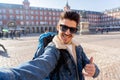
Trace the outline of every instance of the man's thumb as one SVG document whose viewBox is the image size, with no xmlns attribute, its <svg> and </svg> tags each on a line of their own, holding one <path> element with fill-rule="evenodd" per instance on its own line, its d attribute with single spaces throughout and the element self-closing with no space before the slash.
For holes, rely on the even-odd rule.
<svg viewBox="0 0 120 80">
<path fill-rule="evenodd" d="M 90 62 L 92 65 L 93 61 L 93 57 L 90 58 Z"/>
</svg>

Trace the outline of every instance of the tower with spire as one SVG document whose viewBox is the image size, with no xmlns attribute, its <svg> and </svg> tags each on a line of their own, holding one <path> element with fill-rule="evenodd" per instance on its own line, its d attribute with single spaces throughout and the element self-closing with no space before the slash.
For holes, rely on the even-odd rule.
<svg viewBox="0 0 120 80">
<path fill-rule="evenodd" d="M 28 9 L 30 5 L 30 2 L 28 0 L 24 0 L 23 2 L 25 10 L 26 9 Z"/>
<path fill-rule="evenodd" d="M 66 4 L 64 8 L 64 11 L 69 11 L 70 9 L 70 7 L 68 3 L 68 0 L 67 0 Z"/>
</svg>

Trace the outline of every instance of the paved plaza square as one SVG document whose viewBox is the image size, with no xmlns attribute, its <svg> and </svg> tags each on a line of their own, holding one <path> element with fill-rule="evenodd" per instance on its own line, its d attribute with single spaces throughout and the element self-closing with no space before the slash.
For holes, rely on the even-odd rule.
<svg viewBox="0 0 120 80">
<path fill-rule="evenodd" d="M 74 37 L 78 38 L 74 40 L 78 41 L 82 45 L 84 50 L 89 58 L 93 55 L 94 61 L 99 67 L 101 72 L 100 73 L 99 77 L 98 77 L 94 79 L 86 77 L 86 80 L 120 80 L 120 74 L 119 76 L 120 70 L 120 32 L 111 32 L 107 34 L 106 34 L 82 35 L 77 35 Z M 38 42 L 39 34 L 33 34 L 31 35 L 27 35 L 29 36 L 22 37 L 19 39 L 12 39 L 14 40 L 8 39 L 0 39 L 0 43 L 4 45 L 7 50 L 7 53 L 3 53 L 3 51 L 1 47 L 0 48 L 0 67 L 6 67 L 6 68 L 10 67 L 14 67 L 27 61 L 31 60 L 36 50 Z"/>
</svg>

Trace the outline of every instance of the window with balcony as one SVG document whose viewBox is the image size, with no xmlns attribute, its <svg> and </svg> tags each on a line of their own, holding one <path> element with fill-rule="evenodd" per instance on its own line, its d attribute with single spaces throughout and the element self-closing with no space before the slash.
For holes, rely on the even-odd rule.
<svg viewBox="0 0 120 80">
<path fill-rule="evenodd" d="M 0 13 L 2 13 L 2 9 L 0 9 Z"/>
<path fill-rule="evenodd" d="M 20 20 L 23 20 L 23 16 L 20 16 Z"/>
<path fill-rule="evenodd" d="M 26 21 L 26 25 L 29 25 L 29 21 Z"/>
<path fill-rule="evenodd" d="M 13 19 L 15 17 L 12 15 L 10 15 L 10 19 Z"/>
<path fill-rule="evenodd" d="M 45 15 L 45 20 L 47 20 L 47 17 Z"/>
<path fill-rule="evenodd" d="M 38 15 L 38 11 L 35 11 L 35 14 Z"/>
<path fill-rule="evenodd" d="M 36 16 L 36 20 L 38 20 L 38 16 Z"/>
<path fill-rule="evenodd" d="M 26 20 L 29 20 L 29 16 L 26 16 Z"/>
<path fill-rule="evenodd" d="M 17 13 L 15 14 L 19 14 L 19 10 L 14 11 Z"/>
<path fill-rule="evenodd" d="M 16 17 L 17 20 L 21 18 L 20 17 L 18 14 Z"/>
<path fill-rule="evenodd" d="M 19 23 L 22 25 L 24 25 L 24 22 L 22 21 Z"/>
<path fill-rule="evenodd" d="M 43 20 L 43 17 L 41 15 L 40 20 Z"/>
<path fill-rule="evenodd" d="M 23 12 L 24 11 L 20 10 L 20 14 L 23 14 Z"/>
<path fill-rule="evenodd" d="M 43 15 L 43 13 L 44 12 L 40 11 L 40 15 Z"/>
<path fill-rule="evenodd" d="M 6 21 L 7 17 L 6 15 L 5 15 L 3 15 L 3 19 L 5 19 Z"/>
<path fill-rule="evenodd" d="M 32 20 L 32 25 L 34 25 L 34 22 Z"/>
<path fill-rule="evenodd" d="M 31 16 L 31 20 L 34 20 L 34 16 Z"/>
<path fill-rule="evenodd" d="M 0 21 L 2 19 L 2 15 L 0 15 Z"/>
<path fill-rule="evenodd" d="M 4 9 L 3 8 L 3 13 L 6 14 L 6 10 Z"/>
<path fill-rule="evenodd" d="M 37 25 L 40 23 L 37 21 L 36 24 Z"/>
<path fill-rule="evenodd" d="M 51 20 L 51 17 L 49 15 L 49 20 Z"/>
<path fill-rule="evenodd" d="M 9 12 L 11 14 L 13 14 L 14 13 L 12 9 L 10 9 Z"/>
<path fill-rule="evenodd" d="M 3 23 L 4 22 L 0 21 L 0 25 L 3 25 Z"/>
<path fill-rule="evenodd" d="M 31 11 L 31 14 L 34 14 L 34 11 Z"/>
</svg>

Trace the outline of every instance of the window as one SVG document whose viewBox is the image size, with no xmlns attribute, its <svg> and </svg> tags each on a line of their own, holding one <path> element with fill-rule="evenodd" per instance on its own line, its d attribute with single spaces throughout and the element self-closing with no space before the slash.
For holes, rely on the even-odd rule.
<svg viewBox="0 0 120 80">
<path fill-rule="evenodd" d="M 53 21 L 54 20 L 57 18 L 53 17 Z"/>
<path fill-rule="evenodd" d="M 38 20 L 38 16 L 36 16 L 36 20 Z"/>
<path fill-rule="evenodd" d="M 49 11 L 49 15 L 52 15 L 51 11 L 50 13 Z"/>
<path fill-rule="evenodd" d="M 13 14 L 13 10 L 11 8 L 9 11 L 10 14 Z"/>
<path fill-rule="evenodd" d="M 5 15 L 3 15 L 3 19 L 7 19 L 7 16 Z"/>
<path fill-rule="evenodd" d="M 36 24 L 37 25 L 40 23 L 37 21 Z"/>
<path fill-rule="evenodd" d="M 0 19 L 2 19 L 2 15 L 0 15 Z"/>
<path fill-rule="evenodd" d="M 17 13 L 15 14 L 19 14 L 19 10 L 14 11 Z"/>
<path fill-rule="evenodd" d="M 31 16 L 31 20 L 35 19 L 34 18 L 34 16 Z"/>
<path fill-rule="evenodd" d="M 20 19 L 20 16 L 18 15 L 17 14 L 16 19 Z"/>
<path fill-rule="evenodd" d="M 45 20 L 47 20 L 47 17 L 45 15 Z"/>
<path fill-rule="evenodd" d="M 56 22 L 53 22 L 53 25 L 56 25 Z"/>
<path fill-rule="evenodd" d="M 24 22 L 22 21 L 19 23 L 22 25 L 24 25 Z"/>
<path fill-rule="evenodd" d="M 7 10 L 3 9 L 3 13 L 6 13 L 6 11 Z"/>
<path fill-rule="evenodd" d="M 29 25 L 29 23 L 30 22 L 26 21 L 26 24 Z"/>
<path fill-rule="evenodd" d="M 2 13 L 2 10 L 0 8 L 0 13 Z"/>
<path fill-rule="evenodd" d="M 40 15 L 43 15 L 43 12 L 41 10 Z"/>
<path fill-rule="evenodd" d="M 44 12 L 44 15 L 47 15 L 47 12 Z"/>
<path fill-rule="evenodd" d="M 35 14 L 38 15 L 38 11 L 36 11 Z"/>
<path fill-rule="evenodd" d="M 20 20 L 23 20 L 23 16 L 20 16 Z"/>
<path fill-rule="evenodd" d="M 26 20 L 29 20 L 29 16 L 26 16 Z"/>
<path fill-rule="evenodd" d="M 34 14 L 33 10 L 32 12 L 31 10 L 31 14 Z"/>
<path fill-rule="evenodd" d="M 55 12 L 53 12 L 53 16 L 55 16 Z"/>
<path fill-rule="evenodd" d="M 0 25 L 3 25 L 3 23 L 4 22 L 0 21 Z"/>
<path fill-rule="evenodd" d="M 27 9 L 25 13 L 28 14 L 29 12 L 28 13 Z"/>
<path fill-rule="evenodd" d="M 53 23 L 49 22 L 49 26 L 50 25 Z"/>
<path fill-rule="evenodd" d="M 43 20 L 43 17 L 40 17 L 40 20 Z"/>
<path fill-rule="evenodd" d="M 34 25 L 34 22 L 32 20 L 32 25 Z"/>
<path fill-rule="evenodd" d="M 49 16 L 49 20 L 51 20 L 51 16 Z"/>
<path fill-rule="evenodd" d="M 23 12 L 24 11 L 20 10 L 20 14 L 23 14 Z"/>
<path fill-rule="evenodd" d="M 14 18 L 13 15 L 10 15 L 10 19 L 13 19 Z"/>
</svg>

